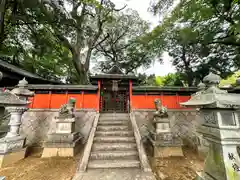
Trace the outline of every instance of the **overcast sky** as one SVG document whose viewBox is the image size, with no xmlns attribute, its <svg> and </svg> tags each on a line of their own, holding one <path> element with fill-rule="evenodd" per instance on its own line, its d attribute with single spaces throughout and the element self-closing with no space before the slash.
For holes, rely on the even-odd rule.
<svg viewBox="0 0 240 180">
<path fill-rule="evenodd" d="M 148 8 L 150 4 L 150 0 L 113 0 L 113 1 L 116 5 L 120 7 L 126 4 L 128 5 L 128 7 L 138 11 L 139 14 L 142 19 L 143 19 L 150 22 L 151 23 L 151 27 L 156 27 L 154 26 L 158 25 L 158 18 L 154 16 L 149 12 L 148 13 Z M 171 65 L 170 58 L 167 54 L 168 53 L 164 53 L 163 58 L 163 64 L 158 63 L 160 62 L 154 62 L 156 63 L 152 65 L 152 67 L 144 71 L 148 74 L 153 74 L 162 76 L 175 71 L 174 67 Z M 140 70 L 141 74 L 143 71 L 141 68 Z"/>
</svg>

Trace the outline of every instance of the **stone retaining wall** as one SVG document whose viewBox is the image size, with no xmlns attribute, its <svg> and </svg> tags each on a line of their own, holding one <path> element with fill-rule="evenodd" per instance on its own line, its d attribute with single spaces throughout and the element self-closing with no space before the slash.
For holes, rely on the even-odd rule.
<svg viewBox="0 0 240 180">
<path fill-rule="evenodd" d="M 31 109 L 24 113 L 22 120 L 22 125 L 20 130 L 20 134 L 26 136 L 26 142 L 28 146 L 38 146 L 42 147 L 43 143 L 46 138 L 48 133 L 53 132 L 55 131 L 56 125 L 54 122 L 54 118 L 57 114 L 58 113 L 58 109 L 55 110 L 51 109 L 52 110 L 46 109 Z M 82 110 L 76 112 L 76 121 L 75 125 L 76 131 L 81 133 L 84 137 L 83 142 L 84 144 L 88 137 L 96 112 L 93 110 Z"/>
<path fill-rule="evenodd" d="M 169 110 L 168 112 L 170 120 L 172 132 L 179 135 L 183 141 L 184 145 L 189 146 L 192 148 L 197 148 L 198 143 L 198 136 L 196 133 L 196 118 L 197 112 L 194 110 Z M 136 116 L 136 121 L 140 130 L 141 136 L 142 136 L 144 140 L 148 133 L 146 129 L 146 128 L 153 119 L 153 115 L 154 111 L 152 110 L 134 110 L 135 118 Z"/>
</svg>

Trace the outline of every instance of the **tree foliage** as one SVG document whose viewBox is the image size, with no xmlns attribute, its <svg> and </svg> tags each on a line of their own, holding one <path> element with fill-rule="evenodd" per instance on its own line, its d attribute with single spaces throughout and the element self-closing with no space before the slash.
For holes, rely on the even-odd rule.
<svg viewBox="0 0 240 180">
<path fill-rule="evenodd" d="M 179 73 L 181 73 L 183 78 L 187 83 L 190 86 L 198 84 L 209 71 L 214 71 L 224 78 L 228 76 L 240 67 L 240 38 L 239 23 L 240 17 L 239 4 L 238 4 L 231 0 L 217 0 L 219 1 L 211 0 L 181 0 L 179 4 L 174 9 L 170 15 L 164 19 L 163 23 L 154 29 L 151 34 L 149 34 L 147 38 L 152 40 L 156 46 L 160 45 L 161 49 L 158 52 L 167 51 L 173 59 L 172 62 Z"/>
<path fill-rule="evenodd" d="M 177 73 L 170 73 L 164 76 L 155 76 L 154 74 L 150 75 L 143 74 L 139 74 L 138 77 L 141 83 L 141 85 L 156 86 L 161 86 L 159 87 L 166 86 L 184 86 L 183 82 L 180 80 L 182 79 L 181 74 Z"/>
<path fill-rule="evenodd" d="M 220 85 L 220 87 L 222 87 L 235 86 L 236 84 L 237 79 L 239 79 L 240 77 L 240 71 L 238 71 L 233 74 L 234 75 L 229 76 L 225 79 L 221 80 Z"/>
<path fill-rule="evenodd" d="M 9 1 L 2 0 L 0 18 L 0 34 L 1 36 L 0 57 L 31 72 L 36 73 L 48 79 L 61 80 L 71 83 L 77 82 L 81 84 L 89 84 L 90 63 L 94 59 L 99 60 L 100 55 L 105 60 L 98 65 L 103 69 L 107 69 L 113 64 L 118 63 L 127 73 L 131 72 L 143 64 L 149 66 L 151 60 L 151 54 L 147 53 L 150 48 L 138 37 L 148 30 L 148 24 L 140 18 L 136 12 L 130 10 L 122 12 L 125 7 L 116 7 L 114 3 L 110 0 L 61 0 L 57 1 L 53 0 L 35 0 L 29 1 L 25 0 Z"/>
<path fill-rule="evenodd" d="M 130 73 L 134 73 L 135 70 L 141 66 L 149 67 L 153 59 L 153 55 L 149 49 L 150 48 L 147 43 L 144 42 L 141 38 L 141 36 L 147 33 L 149 27 L 148 23 L 140 18 L 139 14 L 135 11 L 128 9 L 127 11 L 115 13 L 113 16 L 112 22 L 108 24 L 104 30 L 104 34 L 108 34 L 108 38 L 102 43 L 97 46 L 95 53 L 95 58 L 102 59 L 102 60 L 98 65 L 99 69 L 100 69 L 104 72 L 108 71 L 113 65 L 117 65 L 123 69 L 126 74 Z"/>
</svg>

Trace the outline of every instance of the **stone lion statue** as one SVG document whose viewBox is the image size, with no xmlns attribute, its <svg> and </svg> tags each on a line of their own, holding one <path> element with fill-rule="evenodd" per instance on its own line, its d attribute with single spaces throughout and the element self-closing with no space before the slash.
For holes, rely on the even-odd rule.
<svg viewBox="0 0 240 180">
<path fill-rule="evenodd" d="M 155 99 L 154 101 L 156 112 L 155 111 L 154 117 L 160 117 L 161 118 L 168 117 L 167 108 L 163 106 L 161 100 L 159 99 Z"/>
<path fill-rule="evenodd" d="M 68 103 L 61 106 L 59 110 L 59 117 L 62 118 L 71 118 L 75 117 L 74 114 L 74 110 L 76 102 L 75 98 L 70 98 L 68 101 Z"/>
</svg>

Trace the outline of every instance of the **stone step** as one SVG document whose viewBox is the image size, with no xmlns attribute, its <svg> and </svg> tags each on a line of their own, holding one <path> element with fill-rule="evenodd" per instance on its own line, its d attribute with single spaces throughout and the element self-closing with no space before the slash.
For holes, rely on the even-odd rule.
<svg viewBox="0 0 240 180">
<path fill-rule="evenodd" d="M 120 151 L 136 150 L 136 143 L 95 143 L 97 142 L 93 143 L 92 150 L 93 151 Z"/>
<path fill-rule="evenodd" d="M 129 117 L 112 117 L 108 116 L 110 117 L 100 117 L 99 120 L 100 121 L 110 120 L 113 121 L 121 120 L 125 121 L 129 120 Z"/>
<path fill-rule="evenodd" d="M 125 131 L 121 130 L 123 131 L 96 131 L 95 135 L 96 137 L 101 136 L 120 136 L 127 137 L 132 136 L 134 135 L 133 131 Z"/>
<path fill-rule="evenodd" d="M 105 159 L 105 160 L 110 159 L 125 159 L 134 160 L 138 160 L 138 154 L 137 150 L 133 151 L 133 150 L 129 151 L 96 151 L 91 153 L 90 158 L 90 159 L 94 160 Z"/>
<path fill-rule="evenodd" d="M 100 117 L 99 122 L 109 121 L 113 122 L 111 121 L 122 121 L 127 122 L 125 121 L 130 121 L 130 119 L 128 118 L 115 118 L 117 119 L 111 118 L 103 118 L 101 119 Z"/>
<path fill-rule="evenodd" d="M 129 130 L 129 126 L 125 125 L 114 125 L 108 126 L 110 125 L 98 125 L 97 128 L 98 131 L 107 131 L 122 130 Z"/>
<path fill-rule="evenodd" d="M 90 160 L 88 166 L 88 168 L 100 169 L 101 168 L 139 168 L 140 166 L 140 162 L 137 160 Z"/>
<path fill-rule="evenodd" d="M 129 114 L 127 113 L 101 113 L 100 117 L 129 117 Z"/>
<path fill-rule="evenodd" d="M 94 142 L 99 142 L 108 143 L 115 142 L 113 143 L 122 142 L 135 142 L 135 138 L 133 137 L 129 137 L 113 136 L 104 136 L 100 137 L 96 137 L 94 138 Z"/>
<path fill-rule="evenodd" d="M 100 121 L 99 120 L 98 125 L 128 125 L 129 123 L 129 121 L 125 121 L 119 120 L 121 121 L 117 120 L 116 121 L 110 120 L 103 120 L 105 121 Z"/>
</svg>

